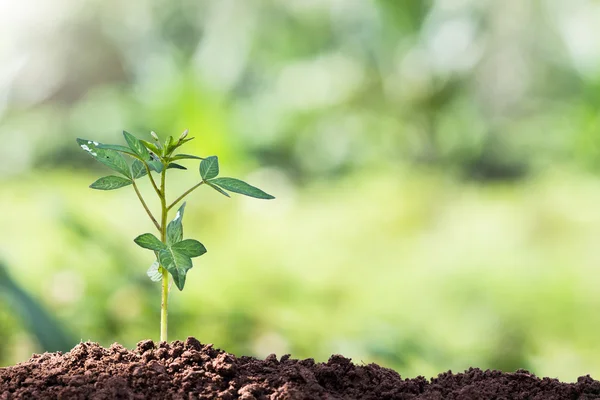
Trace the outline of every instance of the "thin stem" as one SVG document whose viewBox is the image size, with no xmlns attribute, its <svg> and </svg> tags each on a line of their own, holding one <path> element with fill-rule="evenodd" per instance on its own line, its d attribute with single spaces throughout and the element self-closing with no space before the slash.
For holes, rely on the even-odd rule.
<svg viewBox="0 0 600 400">
<path fill-rule="evenodd" d="M 161 227 L 151 212 L 143 198 L 139 190 L 135 181 L 136 180 L 132 180 L 133 187 L 140 201 L 147 213 L 150 218 L 158 230 L 161 231 Z"/>
<path fill-rule="evenodd" d="M 167 211 L 171 209 L 172 208 L 184 198 L 193 191 L 200 186 L 206 182 L 202 181 L 189 189 L 176 199 L 172 204 L 168 206 Z"/>
<path fill-rule="evenodd" d="M 162 197 L 161 192 L 158 187 L 154 179 L 151 174 L 151 171 L 148 165 L 145 162 L 143 163 L 147 172 L 147 176 L 148 176 L 154 189 L 159 197 Z"/>
<path fill-rule="evenodd" d="M 168 322 L 168 309 L 169 281 L 168 272 L 163 267 L 162 274 L 162 287 L 161 318 L 161 341 L 168 341 Z"/>
<path fill-rule="evenodd" d="M 160 341 L 168 341 L 168 320 L 167 322 L 168 314 L 169 277 L 168 272 L 164 266 L 162 266 L 162 284 L 161 307 L 161 330 Z M 159 196 L 161 201 L 161 241 L 166 244 L 166 234 L 168 209 L 166 205 L 165 180 L 166 176 L 166 168 L 163 168 L 161 175 L 161 187 Z"/>
</svg>

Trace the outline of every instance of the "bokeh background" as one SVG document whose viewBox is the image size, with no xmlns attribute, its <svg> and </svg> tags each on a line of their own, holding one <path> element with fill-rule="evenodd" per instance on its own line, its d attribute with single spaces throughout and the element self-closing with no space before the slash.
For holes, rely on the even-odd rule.
<svg viewBox="0 0 600 400">
<path fill-rule="evenodd" d="M 588 0 L 211 0 L 83 0 L 0 0 L 0 366 L 27 360 L 33 351 L 67 349 L 82 339 L 133 347 L 139 339 L 158 339 L 160 288 L 144 274 L 153 257 L 132 243 L 134 236 L 154 230 L 130 187 L 113 192 L 92 191 L 87 186 L 106 171 L 75 144 L 76 137 L 123 145 L 121 129 L 147 137 L 151 129 L 163 137 L 180 134 L 187 127 L 196 139 L 184 150 L 201 156 L 220 155 L 222 175 L 240 177 L 278 197 L 270 202 L 238 197 L 228 199 L 204 187 L 189 197 L 184 225 L 187 236 L 200 239 L 210 252 L 196 260 L 184 292 L 171 292 L 170 339 L 196 337 L 235 354 L 263 357 L 273 353 L 326 360 L 331 353 L 341 353 L 359 363 L 376 362 L 410 377 L 475 367 L 512 371 L 524 367 L 538 374 L 573 381 L 580 375 L 600 376 L 600 58 L 600 2 Z M 170 171 L 169 195 L 176 196 L 197 181 L 197 163 L 187 162 L 190 171 Z M 147 184 L 143 193 L 150 199 L 153 193 Z"/>
</svg>

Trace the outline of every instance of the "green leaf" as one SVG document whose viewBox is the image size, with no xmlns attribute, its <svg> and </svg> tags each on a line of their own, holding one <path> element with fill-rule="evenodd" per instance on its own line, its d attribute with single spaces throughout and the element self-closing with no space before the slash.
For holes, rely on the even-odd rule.
<svg viewBox="0 0 600 400">
<path fill-rule="evenodd" d="M 147 271 L 147 275 L 153 282 L 157 282 L 161 280 L 162 278 L 162 274 L 160 265 L 158 261 L 154 261 L 154 262 L 149 268 Z"/>
<path fill-rule="evenodd" d="M 204 245 L 198 241 L 193 239 L 186 239 L 172 245 L 171 248 L 173 250 L 181 253 L 191 258 L 200 256 L 206 253 L 207 251 Z"/>
<path fill-rule="evenodd" d="M 106 149 L 113 150 L 119 152 L 124 153 L 128 155 L 133 156 L 137 158 L 137 155 L 129 148 L 124 146 L 118 145 L 102 144 L 98 144 L 98 148 L 102 149 Z"/>
<path fill-rule="evenodd" d="M 112 176 L 106 176 L 99 179 L 90 185 L 90 188 L 100 190 L 113 190 L 121 188 L 132 184 L 131 180 L 126 178 L 110 175 Z"/>
<path fill-rule="evenodd" d="M 172 136 L 168 136 L 165 140 L 164 146 L 167 150 L 168 151 L 170 147 L 172 147 L 174 144 L 174 138 Z"/>
<path fill-rule="evenodd" d="M 115 150 L 100 148 L 100 143 L 93 141 L 78 138 L 77 142 L 83 150 L 87 151 L 90 155 L 100 162 L 112 169 L 124 175 L 129 178 L 132 178 L 129 166 L 121 154 Z"/>
<path fill-rule="evenodd" d="M 148 161 L 147 164 L 149 165 L 150 169 L 158 173 L 161 173 L 163 169 L 163 165 L 161 161 L 157 160 L 151 160 L 153 161 Z"/>
<path fill-rule="evenodd" d="M 146 233 L 141 235 L 134 239 L 134 242 L 140 246 L 140 247 L 156 251 L 163 250 L 168 247 L 163 243 L 151 233 Z"/>
<path fill-rule="evenodd" d="M 230 195 L 225 191 L 219 187 L 213 184 L 209 181 L 206 181 L 206 184 L 213 188 L 215 190 L 227 197 L 230 198 Z"/>
<path fill-rule="evenodd" d="M 150 155 L 146 147 L 136 137 L 129 133 L 123 130 L 123 134 L 127 143 L 131 149 L 136 154 L 143 160 L 150 160 Z"/>
<path fill-rule="evenodd" d="M 167 167 L 167 169 L 176 169 L 187 170 L 187 168 L 181 165 L 174 163 L 169 163 Z"/>
<path fill-rule="evenodd" d="M 226 190 L 233 192 L 260 199 L 274 199 L 275 197 L 266 193 L 263 191 L 240 180 L 233 178 L 217 178 L 210 181 L 210 182 Z"/>
<path fill-rule="evenodd" d="M 179 147 L 188 142 L 194 139 L 194 137 L 189 137 L 191 138 L 186 138 L 183 140 L 181 140 L 178 147 Z"/>
<path fill-rule="evenodd" d="M 203 160 L 204 158 L 192 155 L 184 154 L 178 154 L 170 158 L 171 161 L 174 161 L 186 159 L 196 159 Z"/>
<path fill-rule="evenodd" d="M 129 178 L 131 178 L 131 173 L 129 167 L 126 162 L 122 155 L 115 151 L 111 150 L 102 150 L 102 153 L 98 152 L 98 161 L 99 161 L 110 168 L 124 175 Z"/>
<path fill-rule="evenodd" d="M 168 136 L 164 143 L 163 154 L 165 157 L 169 155 L 178 147 L 176 142 L 172 136 Z"/>
<path fill-rule="evenodd" d="M 218 156 L 210 156 L 203 160 L 200 164 L 200 173 L 203 180 L 209 180 L 215 178 L 219 173 Z"/>
<path fill-rule="evenodd" d="M 168 224 L 167 229 L 167 245 L 170 246 L 183 240 L 183 230 L 182 221 L 185 207 L 186 203 L 184 202 L 179 209 L 174 219 Z"/>
<path fill-rule="evenodd" d="M 183 290 L 185 284 L 186 274 L 189 269 L 193 266 L 191 258 L 180 252 L 170 249 L 161 250 L 158 255 L 161 266 L 165 268 L 173 277 L 175 283 L 179 290 Z"/>
<path fill-rule="evenodd" d="M 154 144 L 144 140 L 139 140 L 146 148 L 156 154 L 160 154 L 160 148 L 158 147 Z"/>
<path fill-rule="evenodd" d="M 133 179 L 138 179 L 146 175 L 147 175 L 147 171 L 142 161 L 135 159 L 132 165 L 132 171 Z"/>
</svg>

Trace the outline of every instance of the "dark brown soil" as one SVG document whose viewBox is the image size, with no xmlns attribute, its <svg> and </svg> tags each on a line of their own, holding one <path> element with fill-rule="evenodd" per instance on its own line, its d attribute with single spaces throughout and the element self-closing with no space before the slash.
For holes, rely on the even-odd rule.
<svg viewBox="0 0 600 400">
<path fill-rule="evenodd" d="M 342 356 L 332 356 L 327 363 L 316 363 L 312 360 L 294 360 L 285 355 L 279 359 L 272 355 L 263 360 L 246 357 L 239 358 L 199 342 L 192 337 L 185 342 L 161 343 L 157 346 L 151 341 L 140 342 L 134 352 L 116 344 L 107 349 L 93 343 L 82 343 L 66 354 L 54 353 L 35 355 L 27 362 L 11 367 L 0 369 L 0 399 L 5 400 L 21 398 L 30 399 L 297 399 L 465 399 L 528 399 L 532 400 L 587 399 L 600 399 L 600 383 L 587 376 L 579 378 L 578 383 L 570 384 L 547 378 L 540 379 L 523 370 L 512 373 L 471 369 L 461 374 L 444 373 L 429 381 L 424 378 L 402 379 L 395 371 L 372 364 L 358 367 Z"/>
</svg>

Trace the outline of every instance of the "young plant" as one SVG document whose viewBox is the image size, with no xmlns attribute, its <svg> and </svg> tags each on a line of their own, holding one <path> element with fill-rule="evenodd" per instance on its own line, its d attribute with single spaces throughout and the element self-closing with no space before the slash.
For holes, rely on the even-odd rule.
<svg viewBox="0 0 600 400">
<path fill-rule="evenodd" d="M 169 273 L 179 290 L 183 290 L 187 273 L 192 267 L 192 258 L 201 256 L 207 251 L 203 244 L 193 239 L 183 239 L 183 228 L 182 221 L 186 202 L 180 206 L 174 218 L 167 223 L 168 213 L 188 195 L 200 186 L 205 185 L 228 197 L 228 191 L 260 199 L 274 199 L 274 197 L 257 188 L 237 179 L 224 177 L 219 177 L 219 165 L 217 155 L 204 158 L 186 154 L 174 154 L 179 147 L 194 138 L 187 138 L 188 131 L 186 129 L 176 141 L 170 135 L 163 144 L 155 133 L 151 131 L 152 141 L 141 140 L 127 132 L 123 131 L 127 146 L 102 144 L 93 140 L 77 139 L 79 146 L 97 160 L 119 174 L 102 177 L 89 186 L 98 190 L 114 190 L 128 186 L 132 186 L 144 209 L 159 233 L 160 239 L 151 233 L 140 234 L 134 241 L 139 246 L 154 252 L 155 260 L 148 270 L 147 275 L 154 281 L 162 281 L 161 322 L 160 341 L 167 341 L 167 315 L 169 288 Z M 169 203 L 166 196 L 166 185 L 167 169 L 188 169 L 176 162 L 189 159 L 201 160 L 199 168 L 199 182 Z M 154 216 L 138 189 L 138 180 L 147 177 L 160 201 L 161 207 L 159 220 Z"/>
</svg>

